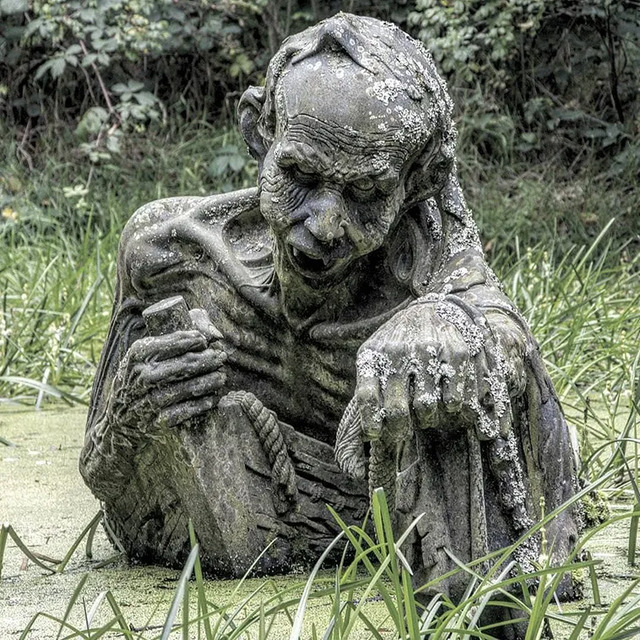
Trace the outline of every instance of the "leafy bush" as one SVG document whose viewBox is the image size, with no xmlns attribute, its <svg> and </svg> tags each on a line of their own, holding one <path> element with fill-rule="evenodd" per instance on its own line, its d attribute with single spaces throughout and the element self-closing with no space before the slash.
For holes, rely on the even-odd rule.
<svg viewBox="0 0 640 640">
<path fill-rule="evenodd" d="M 51 125 L 75 128 L 80 150 L 93 162 L 104 161 L 122 149 L 122 133 L 145 131 L 151 124 L 169 119 L 221 121 L 233 118 L 236 100 L 248 84 L 260 84 L 269 59 L 285 37 L 341 9 L 394 21 L 427 43 L 449 79 L 459 105 L 464 106 L 460 126 L 463 148 L 486 158 L 507 162 L 523 156 L 526 161 L 554 157 L 568 165 L 595 156 L 606 159 L 609 174 L 623 174 L 640 168 L 640 102 L 637 91 L 640 80 L 640 13 L 637 0 L 415 0 L 410 1 L 340 0 L 306 3 L 299 0 L 47 0 L 0 0 L 0 117 L 12 126 L 11 132 L 21 141 L 20 151 L 35 147 L 40 129 Z"/>
<path fill-rule="evenodd" d="M 242 31 L 243 20 L 250 17 L 255 25 L 262 1 L 258 0 L 238 4 L 224 1 L 212 4 L 201 0 L 112 0 L 108 2 L 76 0 L 34 0 L 29 9 L 23 0 L 4 0 L 0 7 L 11 14 L 4 17 L 4 26 L 0 28 L 0 77 L 8 78 L 0 88 L 0 112 L 14 124 L 39 125 L 74 121 L 84 151 L 95 161 L 120 150 L 120 134 L 133 129 L 141 131 L 165 112 L 164 102 L 183 106 L 188 113 L 208 103 L 219 107 L 227 90 L 234 88 L 227 81 L 249 75 L 256 69 L 257 49 L 251 43 L 251 30 Z"/>
<path fill-rule="evenodd" d="M 635 0 L 442 0 L 417 0 L 415 8 L 408 17 L 418 36 L 432 51 L 440 66 L 460 93 L 467 112 L 462 124 L 463 141 L 477 147 L 482 153 L 509 160 L 512 150 L 546 156 L 559 153 L 565 161 L 572 162 L 582 157 L 588 148 L 614 160 L 609 171 L 620 174 L 633 165 L 640 169 L 640 146 L 637 141 L 640 124 L 640 102 L 637 91 L 640 80 L 640 10 Z"/>
<path fill-rule="evenodd" d="M 94 163 L 120 151 L 122 132 L 142 131 L 151 123 L 170 115 L 185 119 L 233 115 L 236 100 L 242 88 L 260 82 L 269 59 L 289 33 L 295 32 L 347 5 L 367 13 L 389 17 L 392 1 L 373 11 L 373 0 L 334 2 L 308 10 L 303 2 L 280 3 L 274 0 L 215 0 L 31 0 L 0 0 L 0 116 L 14 125 L 26 127 L 27 139 L 40 126 L 74 123 L 83 151 Z"/>
</svg>

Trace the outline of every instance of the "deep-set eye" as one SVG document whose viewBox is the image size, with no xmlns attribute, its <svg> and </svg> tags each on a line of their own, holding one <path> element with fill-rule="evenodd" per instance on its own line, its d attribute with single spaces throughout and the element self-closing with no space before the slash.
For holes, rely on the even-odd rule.
<svg viewBox="0 0 640 640">
<path fill-rule="evenodd" d="M 347 191 L 350 196 L 356 200 L 365 201 L 373 198 L 376 193 L 376 186 L 374 182 L 371 178 L 363 178 L 347 184 Z"/>
<path fill-rule="evenodd" d="M 305 171 L 297 165 L 292 165 L 290 168 L 291 174 L 293 178 L 298 184 L 306 186 L 312 186 L 316 185 L 320 181 L 316 173 L 310 172 Z"/>
</svg>

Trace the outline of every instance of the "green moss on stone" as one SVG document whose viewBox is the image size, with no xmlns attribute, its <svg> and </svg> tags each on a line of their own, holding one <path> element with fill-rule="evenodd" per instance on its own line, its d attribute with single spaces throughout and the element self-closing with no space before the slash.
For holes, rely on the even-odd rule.
<svg viewBox="0 0 640 640">
<path fill-rule="evenodd" d="M 603 493 L 598 490 L 593 490 L 584 496 L 581 501 L 585 525 L 588 529 L 603 523 L 610 518 L 610 512 L 609 505 Z"/>
</svg>

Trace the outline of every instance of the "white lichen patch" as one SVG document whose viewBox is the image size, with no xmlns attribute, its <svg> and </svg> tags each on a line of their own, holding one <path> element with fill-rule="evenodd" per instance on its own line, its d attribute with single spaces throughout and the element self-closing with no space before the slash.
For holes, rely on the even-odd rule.
<svg viewBox="0 0 640 640">
<path fill-rule="evenodd" d="M 393 365 L 391 359 L 384 353 L 368 348 L 361 350 L 357 357 L 356 364 L 357 374 L 359 378 L 376 378 L 380 381 L 380 385 L 383 390 L 386 388 L 390 376 L 397 372 Z"/>
<path fill-rule="evenodd" d="M 386 106 L 391 102 L 395 101 L 403 87 L 402 83 L 395 78 L 386 78 L 384 79 L 373 82 L 371 86 L 367 88 L 366 92 L 368 96 L 376 99 Z"/>
<path fill-rule="evenodd" d="M 387 152 L 378 152 L 372 157 L 371 161 L 371 165 L 374 171 L 379 174 L 383 173 L 390 169 L 391 165 L 390 158 L 390 154 Z"/>
<path fill-rule="evenodd" d="M 452 271 L 449 275 L 445 277 L 444 282 L 449 283 L 462 278 L 469 274 L 469 269 L 465 267 L 461 267 Z"/>
<path fill-rule="evenodd" d="M 484 337 L 482 331 L 464 311 L 456 305 L 445 300 L 437 303 L 435 309 L 436 313 L 440 318 L 449 322 L 457 329 L 469 350 L 470 356 L 475 356 L 480 352 L 484 345 Z"/>
<path fill-rule="evenodd" d="M 491 417 L 480 403 L 479 399 L 476 397 L 472 397 L 469 402 L 469 406 L 476 417 L 476 431 L 481 440 L 494 440 L 499 437 L 500 433 L 499 425 L 499 421 Z"/>
<path fill-rule="evenodd" d="M 494 411 L 497 418 L 501 418 L 505 413 L 510 399 L 507 387 L 504 367 L 499 364 L 496 368 L 490 371 L 487 376 L 487 380 L 494 403 Z"/>
</svg>

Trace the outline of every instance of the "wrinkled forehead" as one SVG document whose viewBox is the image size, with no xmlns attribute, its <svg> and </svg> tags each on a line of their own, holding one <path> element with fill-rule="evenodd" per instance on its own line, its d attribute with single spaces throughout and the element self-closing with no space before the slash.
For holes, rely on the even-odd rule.
<svg viewBox="0 0 640 640">
<path fill-rule="evenodd" d="M 357 64 L 345 55 L 329 52 L 324 52 L 294 64 L 289 64 L 279 81 L 276 90 L 277 127 L 280 134 L 303 131 L 306 136 L 312 136 L 315 132 L 319 138 L 336 136 L 351 141 L 358 146 L 369 146 L 373 149 L 401 147 L 408 151 L 424 144 L 434 128 L 428 117 L 428 96 L 419 101 L 410 98 L 399 79 L 375 75 Z"/>
</svg>

